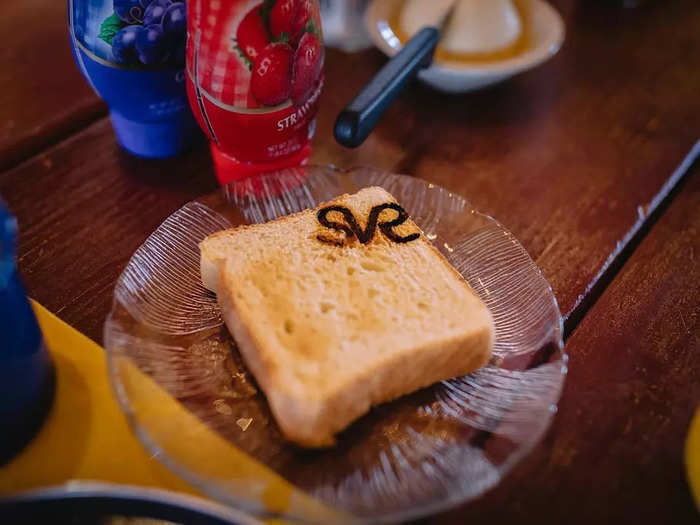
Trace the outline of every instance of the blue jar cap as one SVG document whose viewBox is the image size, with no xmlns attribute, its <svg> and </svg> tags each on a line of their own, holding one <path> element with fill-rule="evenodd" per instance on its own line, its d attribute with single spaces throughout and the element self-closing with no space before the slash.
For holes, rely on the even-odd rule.
<svg viewBox="0 0 700 525">
<path fill-rule="evenodd" d="M 15 261 L 17 229 L 17 223 L 0 200 L 0 383 L 0 415 L 27 405 L 36 396 L 47 374 L 48 358 L 42 343 L 42 336 L 36 319 L 16 270 Z"/>
<path fill-rule="evenodd" d="M 15 265 L 17 228 L 16 220 L 0 201 L 0 340 L 2 340 L 2 351 L 0 351 L 0 359 L 14 357 L 33 352 L 39 347 L 41 340 L 41 334 L 32 309 L 28 301 L 23 287 L 18 278 Z"/>
<path fill-rule="evenodd" d="M 178 112 L 168 117 L 162 117 L 156 121 L 138 121 L 130 119 L 118 112 L 111 110 L 110 115 L 113 127 L 118 141 L 122 147 L 134 155 L 146 158 L 165 158 L 178 155 L 192 145 L 199 135 L 199 129 L 194 119 L 189 111 Z"/>
<path fill-rule="evenodd" d="M 0 430 L 0 467 L 22 449 L 40 427 L 51 406 L 54 389 L 54 374 L 49 354 L 43 341 L 39 326 L 16 269 L 17 223 L 0 199 Z"/>
<path fill-rule="evenodd" d="M 15 270 L 16 244 L 16 240 L 18 228 L 16 219 L 9 214 L 2 201 L 0 201 L 0 290 L 3 290 L 7 285 Z"/>
</svg>

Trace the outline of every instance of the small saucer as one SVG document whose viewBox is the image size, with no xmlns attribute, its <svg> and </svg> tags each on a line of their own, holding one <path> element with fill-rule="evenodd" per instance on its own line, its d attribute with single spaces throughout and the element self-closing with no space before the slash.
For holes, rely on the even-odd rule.
<svg viewBox="0 0 700 525">
<path fill-rule="evenodd" d="M 497 83 L 541 64 L 556 54 L 561 46 L 565 35 L 565 25 L 560 15 L 550 4 L 543 0 L 518 0 L 516 4 L 523 18 L 523 24 L 528 34 L 527 45 L 507 58 L 473 62 L 437 59 L 432 66 L 420 72 L 417 76 L 427 84 L 437 90 L 450 93 L 464 93 Z M 404 0 L 375 0 L 368 6 L 365 16 L 365 24 L 371 39 L 378 48 L 389 57 L 395 55 L 402 47 L 401 41 L 392 28 L 390 22 Z"/>
</svg>

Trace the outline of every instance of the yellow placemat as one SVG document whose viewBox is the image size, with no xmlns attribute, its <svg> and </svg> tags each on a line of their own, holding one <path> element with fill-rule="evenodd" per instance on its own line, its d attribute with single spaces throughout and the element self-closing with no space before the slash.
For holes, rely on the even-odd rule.
<svg viewBox="0 0 700 525">
<path fill-rule="evenodd" d="M 0 469 L 0 495 L 80 479 L 100 480 L 123 484 L 154 487 L 197 495 L 201 494 L 151 457 L 132 432 L 112 392 L 107 375 L 105 354 L 101 347 L 56 317 L 38 303 L 32 303 L 56 369 L 56 391 L 52 408 L 40 431 L 21 453 Z M 128 362 L 123 362 L 123 376 L 130 386 L 143 394 L 132 408 L 141 417 L 154 416 L 153 421 L 159 421 L 158 436 L 167 438 L 167 449 L 188 455 L 201 471 L 214 478 L 248 480 L 254 479 L 261 509 L 280 512 L 293 510 L 325 521 L 339 515 L 304 494 L 275 473 L 223 439 L 201 422 L 146 376 Z"/>
<path fill-rule="evenodd" d="M 686 461 L 687 475 L 692 494 L 694 498 L 696 506 L 700 512 L 700 405 L 699 405 L 692 420 L 686 442 L 685 455 Z"/>
</svg>

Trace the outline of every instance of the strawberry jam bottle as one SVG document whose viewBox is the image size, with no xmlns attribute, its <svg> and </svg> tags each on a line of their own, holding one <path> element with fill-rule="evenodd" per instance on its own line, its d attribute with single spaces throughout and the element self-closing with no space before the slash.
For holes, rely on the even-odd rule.
<svg viewBox="0 0 700 525">
<path fill-rule="evenodd" d="M 314 130 L 319 96 L 322 88 L 324 54 L 318 0 L 187 0 L 187 15 L 186 82 L 189 101 L 199 125 L 208 136 L 218 179 L 223 185 L 257 173 L 277 170 L 303 164 L 310 154 L 310 140 Z"/>
</svg>

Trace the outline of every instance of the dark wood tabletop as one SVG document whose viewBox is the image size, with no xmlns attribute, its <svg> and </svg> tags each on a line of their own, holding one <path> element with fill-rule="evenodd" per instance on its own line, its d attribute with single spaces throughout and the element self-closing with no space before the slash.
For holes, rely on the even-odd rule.
<svg viewBox="0 0 700 525">
<path fill-rule="evenodd" d="M 570 369 L 557 417 L 544 439 L 502 484 L 477 501 L 434 518 L 435 523 L 481 519 L 495 522 L 596 523 L 694 523 L 698 519 L 683 473 L 683 442 L 700 395 L 698 332 L 700 285 L 697 257 L 700 249 L 700 168 L 692 164 L 700 152 L 700 4 L 695 0 L 629 2 L 553 0 L 567 23 L 567 38 L 560 52 L 546 64 L 490 89 L 461 96 L 439 94 L 417 83 L 408 87 L 361 148 L 347 151 L 331 139 L 334 116 L 386 60 L 376 49 L 350 54 L 327 50 L 326 80 L 311 161 L 347 167 L 364 164 L 419 177 L 466 196 L 476 208 L 497 217 L 522 242 L 552 285 L 565 318 Z M 21 230 L 19 265 L 31 296 L 91 338 L 101 342 L 102 323 L 110 307 L 115 281 L 133 252 L 165 218 L 183 204 L 217 188 L 207 148 L 201 143 L 177 160 L 153 161 L 133 158 L 117 147 L 103 103 L 94 95 L 73 64 L 66 33 L 65 4 L 49 0 L 33 0 L 0 4 L 0 28 L 5 36 L 0 61 L 0 192 L 18 218 Z"/>
</svg>

